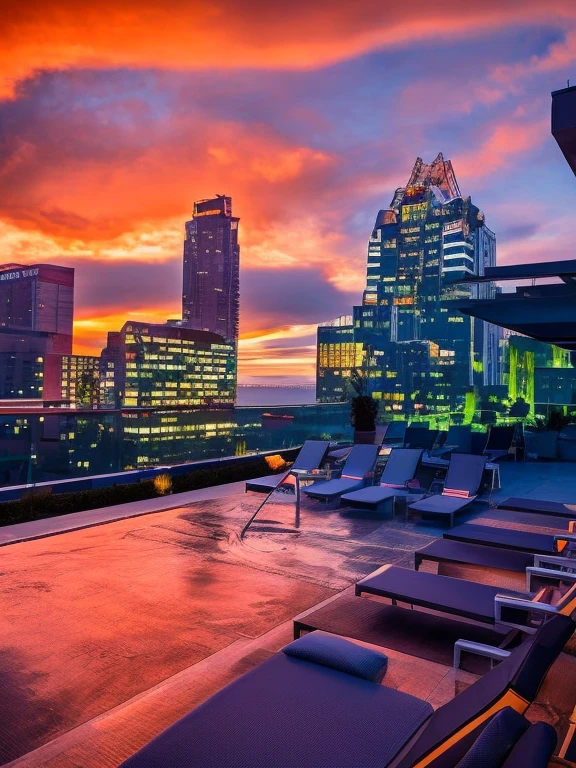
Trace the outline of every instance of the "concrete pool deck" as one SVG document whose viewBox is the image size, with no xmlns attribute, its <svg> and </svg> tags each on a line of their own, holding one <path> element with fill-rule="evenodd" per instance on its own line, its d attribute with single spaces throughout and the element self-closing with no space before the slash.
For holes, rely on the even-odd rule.
<svg viewBox="0 0 576 768">
<path fill-rule="evenodd" d="M 181 715 L 291 640 L 293 616 L 349 588 L 357 579 L 387 562 L 412 567 L 414 551 L 438 536 L 442 530 L 432 526 L 343 515 L 318 503 L 304 502 L 299 530 L 295 529 L 292 503 L 269 503 L 242 542 L 239 532 L 263 498 L 236 492 L 206 499 L 153 514 L 126 518 L 6 546 L 0 550 L 0 656 L 0 764 L 12 760 L 11 766 L 113 768 Z M 438 704 L 454 696 L 454 685 L 466 685 L 472 677 L 427 660 L 390 650 L 398 686 Z M 525 465 L 503 465 L 501 498 L 511 495 L 537 496 L 548 487 L 547 497 L 564 502 L 576 498 L 576 472 L 561 465 Z M 481 515 L 481 507 L 467 516 Z"/>
</svg>

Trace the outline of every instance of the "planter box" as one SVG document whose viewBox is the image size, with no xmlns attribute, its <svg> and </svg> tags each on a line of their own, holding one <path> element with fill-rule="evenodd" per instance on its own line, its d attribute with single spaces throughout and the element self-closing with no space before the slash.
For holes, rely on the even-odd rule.
<svg viewBox="0 0 576 768">
<path fill-rule="evenodd" d="M 364 431 L 354 430 L 354 444 L 374 444 L 376 432 L 375 430 L 371 431 Z"/>
</svg>

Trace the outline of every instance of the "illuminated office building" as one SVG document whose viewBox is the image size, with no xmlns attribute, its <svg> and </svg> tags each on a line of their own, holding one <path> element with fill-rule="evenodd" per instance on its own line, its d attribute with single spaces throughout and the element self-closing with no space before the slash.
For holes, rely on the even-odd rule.
<svg viewBox="0 0 576 768">
<path fill-rule="evenodd" d="M 63 355 L 61 361 L 61 397 L 62 401 L 80 406 L 96 406 L 100 404 L 100 358 L 95 356 L 75 355 Z"/>
<path fill-rule="evenodd" d="M 499 384 L 498 344 L 499 332 L 496 327 L 463 316 L 457 309 L 458 302 L 469 297 L 482 298 L 494 295 L 494 285 L 486 282 L 479 286 L 459 285 L 456 281 L 468 275 L 484 274 L 484 268 L 495 265 L 495 236 L 488 228 L 480 210 L 461 194 L 451 164 L 440 154 L 429 166 L 418 157 L 406 186 L 396 190 L 389 208 L 379 212 L 368 245 L 367 276 L 362 305 L 353 308 L 352 322 L 337 342 L 338 331 L 332 326 L 318 327 L 317 397 L 322 402 L 340 401 L 350 370 L 342 353 L 347 349 L 355 351 L 346 361 L 364 369 L 372 396 L 383 401 L 383 410 L 400 414 L 463 412 L 470 405 L 475 386 Z M 341 351 L 339 359 L 335 352 L 338 344 Z M 331 349 L 334 361 L 325 353 Z M 363 362 L 358 365 L 359 349 Z"/>
<path fill-rule="evenodd" d="M 318 329 L 317 360 L 317 378 L 316 397 L 319 402 L 335 402 L 347 400 L 348 395 L 347 383 L 351 369 L 362 367 L 363 357 L 363 351 L 362 344 L 356 340 L 352 316 L 344 315 L 330 322 L 322 324 Z"/>
<path fill-rule="evenodd" d="M 553 345 L 513 333 L 508 339 L 506 366 L 504 376 L 508 389 L 508 397 L 511 404 L 523 401 L 526 405 L 527 415 L 548 415 L 551 406 L 559 406 L 569 413 L 576 413 L 576 369 L 572 363 L 576 353 Z"/>
<path fill-rule="evenodd" d="M 238 335 L 239 311 L 239 269 L 238 218 L 232 216 L 232 199 L 218 194 L 215 198 L 198 201 L 194 205 L 193 219 L 185 224 L 183 272 L 182 321 L 184 327 L 218 334 L 228 341 L 236 342 Z"/>
<path fill-rule="evenodd" d="M 235 345 L 217 334 L 185 328 L 128 321 L 118 334 L 110 334 L 108 346 L 102 353 L 102 371 L 113 371 L 107 386 L 115 393 L 118 405 L 124 407 L 207 406 L 230 406 L 234 404 L 236 381 Z"/>
</svg>

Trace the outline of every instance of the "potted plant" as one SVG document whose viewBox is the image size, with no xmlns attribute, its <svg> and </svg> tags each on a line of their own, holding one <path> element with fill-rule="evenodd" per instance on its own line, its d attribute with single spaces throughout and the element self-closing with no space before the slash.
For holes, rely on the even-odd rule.
<svg viewBox="0 0 576 768">
<path fill-rule="evenodd" d="M 375 438 L 376 426 L 376 417 L 378 413 L 378 403 L 368 392 L 368 378 L 363 372 L 353 368 L 349 382 L 351 387 L 355 394 L 351 401 L 351 425 L 354 429 L 354 443 L 372 444 Z"/>
</svg>

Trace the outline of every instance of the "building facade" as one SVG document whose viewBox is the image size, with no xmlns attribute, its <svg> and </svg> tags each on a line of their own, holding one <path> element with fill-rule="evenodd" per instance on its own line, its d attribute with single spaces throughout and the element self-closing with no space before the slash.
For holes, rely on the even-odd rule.
<svg viewBox="0 0 576 768">
<path fill-rule="evenodd" d="M 0 400 L 42 400 L 58 401 L 60 397 L 60 371 L 61 355 L 54 353 L 54 348 L 58 346 L 54 334 L 37 331 L 0 328 Z"/>
<path fill-rule="evenodd" d="M 239 317 L 239 256 L 238 231 L 239 219 L 232 216 L 232 199 L 223 195 L 219 195 L 214 198 L 195 202 L 192 220 L 185 223 L 185 233 L 183 271 L 182 324 L 187 328 L 218 334 L 230 342 L 237 342 Z"/>
<path fill-rule="evenodd" d="M 451 164 L 440 154 L 429 166 L 418 157 L 406 186 L 396 190 L 389 208 L 379 212 L 368 245 L 366 286 L 361 306 L 354 307 L 351 327 L 340 341 L 353 347 L 356 367 L 363 369 L 370 393 L 382 402 L 383 411 L 403 415 L 422 413 L 464 413 L 470 406 L 475 387 L 499 383 L 498 329 L 465 317 L 457 309 L 458 302 L 467 297 L 489 297 L 496 290 L 491 282 L 477 286 L 459 285 L 456 281 L 470 274 L 483 274 L 486 267 L 494 265 L 496 256 L 495 236 L 487 227 L 482 212 L 461 194 Z M 334 342 L 334 327 L 318 328 L 317 398 L 322 402 L 341 400 L 350 374 L 349 366 L 332 364 L 323 352 Z M 358 365 L 359 350 L 363 361 Z M 339 363 L 346 358 L 340 353 Z"/>
<path fill-rule="evenodd" d="M 60 366 L 62 355 L 71 354 L 72 347 L 74 295 L 74 269 L 55 265 L 39 264 L 26 266 L 19 264 L 0 265 L 0 399 L 40 399 L 54 401 L 60 401 Z"/>
<path fill-rule="evenodd" d="M 551 408 L 563 411 L 566 415 L 576 413 L 576 368 L 573 364 L 576 354 L 565 349 L 517 334 L 511 334 L 508 339 L 505 374 L 504 376 L 507 387 L 508 398 L 512 409 L 516 403 L 525 404 L 525 415 L 532 417 L 549 415 Z"/>
<path fill-rule="evenodd" d="M 45 332 L 53 334 L 55 351 L 62 354 L 72 354 L 73 315 L 74 307 L 74 269 L 55 265 L 40 264 L 27 266 L 15 264 L 0 265 L 0 327 L 13 329 Z"/>
<path fill-rule="evenodd" d="M 101 401 L 100 382 L 100 358 L 96 356 L 78 355 L 63 355 L 61 361 L 61 398 L 63 402 L 74 404 L 81 407 L 99 406 Z"/>
<path fill-rule="evenodd" d="M 101 359 L 101 370 L 108 374 L 104 383 L 119 407 L 228 406 L 234 405 L 236 386 L 236 348 L 234 343 L 216 334 L 185 328 L 128 321 L 118 334 L 110 334 L 108 346 L 103 352 Z"/>
</svg>

